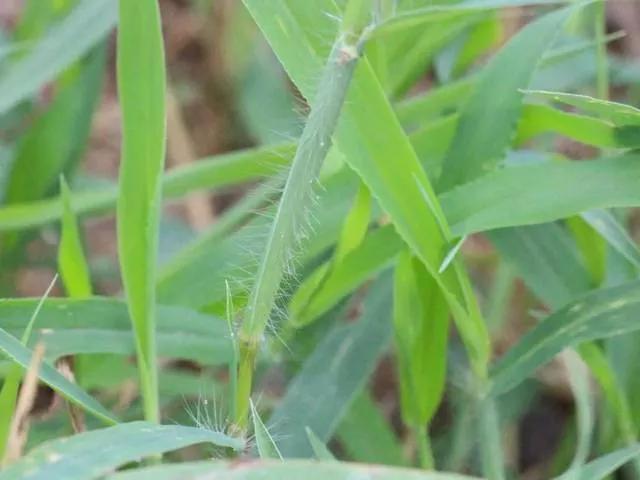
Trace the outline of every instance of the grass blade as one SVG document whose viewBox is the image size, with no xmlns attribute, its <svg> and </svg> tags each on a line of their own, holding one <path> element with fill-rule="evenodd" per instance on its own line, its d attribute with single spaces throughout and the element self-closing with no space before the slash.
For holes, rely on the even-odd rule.
<svg viewBox="0 0 640 480">
<path fill-rule="evenodd" d="M 60 243 L 58 251 L 58 267 L 66 290 L 68 295 L 73 298 L 86 298 L 91 296 L 92 290 L 88 265 L 84 254 L 79 230 L 75 215 L 71 203 L 71 192 L 63 177 L 61 177 L 60 184 L 60 188 L 63 205 L 63 213 Z"/>
<path fill-rule="evenodd" d="M 4 93 L 0 98 L 0 115 L 5 113 L 22 101 L 35 94 L 37 90 L 60 73 L 106 36 L 116 23 L 117 19 L 116 5 L 113 0 L 81 0 L 71 13 L 41 38 L 36 47 L 13 67 L 0 76 L 0 91 Z"/>
<path fill-rule="evenodd" d="M 640 304 L 640 283 L 635 281 L 618 286 L 596 290 L 574 301 L 547 317 L 529 332 L 510 350 L 498 361 L 492 371 L 492 391 L 495 395 L 508 391 L 519 383 L 539 366 L 545 363 L 565 348 L 577 345 L 586 341 L 619 335 L 637 330 L 640 326 L 628 321 Z"/>
<path fill-rule="evenodd" d="M 112 424 L 117 422 L 116 418 L 94 399 L 83 390 L 75 384 L 71 382 L 50 365 L 46 363 L 42 363 L 39 373 L 39 378 L 48 385 L 68 400 L 82 408 L 107 424 Z M 13 361 L 25 369 L 29 367 L 32 355 L 31 351 L 20 343 L 16 338 L 7 333 L 4 329 L 0 328 L 0 350 Z"/>
<path fill-rule="evenodd" d="M 13 364 L 3 382 L 2 388 L 0 391 L 0 410 L 4 413 L 0 418 L 0 460 L 5 458 L 7 443 L 9 439 L 11 423 L 14 416 L 19 387 L 23 372 L 19 365 Z M 25 346 L 30 339 L 35 321 L 39 314 L 45 301 L 48 297 L 51 290 L 55 284 L 57 277 L 55 277 L 44 294 L 39 300 L 33 311 L 30 318 L 21 335 L 21 344 Z"/>
<path fill-rule="evenodd" d="M 120 0 L 117 59 L 119 96 L 122 113 L 123 138 L 120 171 L 120 190 L 118 198 L 118 246 L 124 290 L 126 294 L 135 335 L 146 419 L 153 422 L 159 421 L 155 331 L 155 279 L 161 194 L 161 179 L 165 157 L 166 126 L 165 99 L 166 86 L 163 45 L 158 0 L 142 0 L 138 1 Z"/>
<path fill-rule="evenodd" d="M 326 446 L 309 427 L 306 427 L 305 430 L 307 434 L 308 441 L 312 448 L 316 459 L 322 461 L 335 461 L 336 459 Z"/>
<path fill-rule="evenodd" d="M 50 441 L 38 447 L 17 462 L 0 472 L 0 480 L 7 480 L 19 478 L 29 478 L 33 480 L 47 480 L 53 478 L 63 478 L 67 480 L 88 480 L 102 477 L 118 467 L 132 461 L 138 461 L 142 457 L 165 452 L 200 443 L 210 443 L 217 446 L 239 450 L 244 447 L 242 442 L 220 433 L 198 428 L 175 425 L 157 425 L 145 422 L 131 422 L 103 429 L 91 431 L 65 438 Z"/>
<path fill-rule="evenodd" d="M 252 401 L 250 401 L 251 416 L 252 420 L 255 440 L 259 455 L 261 459 L 278 459 L 282 460 L 282 456 L 273 438 L 264 424 Z"/>
<path fill-rule="evenodd" d="M 135 344 L 125 302 L 113 299 L 95 297 L 87 300 L 51 299 L 44 302 L 38 314 L 38 328 L 31 345 L 39 339 L 47 343 L 47 358 L 54 360 L 64 355 L 84 353 L 112 353 L 120 355 L 131 355 L 135 353 Z M 189 359 L 211 365 L 228 362 L 232 355 L 232 345 L 227 327 L 222 319 L 185 308 L 161 305 L 157 307 L 157 331 L 159 352 L 165 357 Z M 24 319 L 34 311 L 39 301 L 30 299 L 10 299 L 0 303 L 0 327 L 17 338 L 25 333 Z"/>
<path fill-rule="evenodd" d="M 298 457 L 311 457 L 312 452 L 306 439 L 305 427 L 311 428 L 323 442 L 329 440 L 355 397 L 362 389 L 381 355 L 388 347 L 392 333 L 390 321 L 391 313 L 391 283 L 388 275 L 384 275 L 372 285 L 363 306 L 363 313 L 358 322 L 335 326 L 317 346 L 315 350 L 306 360 L 302 368 L 289 385 L 286 394 L 269 420 L 269 426 L 281 437 L 280 448 L 285 458 Z"/>
<path fill-rule="evenodd" d="M 474 92 L 462 110 L 459 124 L 451 147 L 444 162 L 443 172 L 438 185 L 440 190 L 445 191 L 474 179 L 493 170 L 502 159 L 511 140 L 520 113 L 523 94 L 520 90 L 528 85 L 539 62 L 562 26 L 574 9 L 566 8 L 540 17 L 522 29 L 491 61 L 482 73 Z M 499 101 L 489 101 L 492 95 L 501 97 Z M 476 148 L 479 143 L 483 143 L 483 149 Z"/>
</svg>

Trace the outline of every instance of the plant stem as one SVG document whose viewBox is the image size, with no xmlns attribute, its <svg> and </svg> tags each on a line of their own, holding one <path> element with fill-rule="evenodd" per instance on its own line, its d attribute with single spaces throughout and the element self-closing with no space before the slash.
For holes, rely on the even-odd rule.
<svg viewBox="0 0 640 480">
<path fill-rule="evenodd" d="M 504 463 L 502 451 L 500 427 L 497 415 L 494 399 L 483 394 L 480 400 L 480 447 L 482 459 L 483 475 L 489 480 L 505 480 L 504 467 Z"/>
<path fill-rule="evenodd" d="M 258 346 L 262 338 L 274 306 L 281 282 L 289 270 L 290 260 L 306 223 L 307 207 L 312 204 L 313 184 L 316 180 L 323 162 L 331 146 L 331 141 L 358 58 L 361 45 L 361 33 L 369 18 L 371 0 L 351 0 L 347 5 L 343 25 L 325 66 L 318 89 L 306 124 L 302 134 L 266 244 L 264 253 L 238 335 L 239 347 L 238 386 L 236 393 L 235 429 L 240 432 L 246 431 L 253 371 Z"/>
<path fill-rule="evenodd" d="M 429 436 L 428 428 L 424 426 L 419 426 L 415 428 L 414 433 L 417 445 L 419 464 L 422 469 L 428 470 L 432 470 L 435 468 L 435 464 L 431 447 Z"/>
</svg>

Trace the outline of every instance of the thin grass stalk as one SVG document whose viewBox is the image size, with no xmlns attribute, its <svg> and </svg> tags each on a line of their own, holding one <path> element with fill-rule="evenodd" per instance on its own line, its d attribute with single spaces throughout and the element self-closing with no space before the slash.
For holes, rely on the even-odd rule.
<svg viewBox="0 0 640 480">
<path fill-rule="evenodd" d="M 307 226 L 308 208 L 312 205 L 313 185 L 317 178 L 323 162 L 332 144 L 332 138 L 359 55 L 363 31 L 369 18 L 371 0 L 351 0 L 347 6 L 340 33 L 335 43 L 323 72 L 312 108 L 299 142 L 266 244 L 264 253 L 238 335 L 239 347 L 239 359 L 234 427 L 239 432 L 244 432 L 247 427 L 254 366 L 259 345 L 270 318 L 282 280 L 293 269 L 291 264 L 293 253 Z"/>
<path fill-rule="evenodd" d="M 159 8 L 157 0 L 120 0 L 117 59 L 118 92 L 122 111 L 122 125 L 123 135 L 117 211 L 118 247 L 123 283 L 134 332 L 145 418 L 151 422 L 159 422 L 158 378 L 155 330 L 155 284 L 161 199 L 161 183 L 164 163 L 166 135 L 166 86 L 163 43 Z"/>
</svg>

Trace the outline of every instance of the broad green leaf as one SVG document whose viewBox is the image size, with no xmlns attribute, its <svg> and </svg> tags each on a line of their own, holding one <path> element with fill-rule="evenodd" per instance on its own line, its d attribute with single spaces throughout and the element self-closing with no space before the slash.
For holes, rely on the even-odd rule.
<svg viewBox="0 0 640 480">
<path fill-rule="evenodd" d="M 65 398 L 98 418 L 109 425 L 117 422 L 116 418 L 94 399 L 78 386 L 70 381 L 49 364 L 45 362 L 41 366 L 39 370 L 39 378 Z M 32 355 L 31 351 L 20 343 L 16 338 L 12 336 L 4 329 L 0 327 L 0 351 L 25 369 L 29 367 Z"/>
<path fill-rule="evenodd" d="M 381 355 L 387 349 L 391 336 L 391 287 L 388 275 L 384 275 L 373 284 L 364 303 L 362 316 L 357 322 L 336 325 L 317 346 L 315 350 L 306 360 L 302 368 L 290 383 L 287 392 L 268 422 L 275 434 L 282 439 L 279 446 L 284 457 L 309 457 L 313 454 L 306 438 L 305 426 L 311 428 L 321 440 L 326 442 L 331 438 L 354 398 L 363 388 Z"/>
<path fill-rule="evenodd" d="M 218 477 L 227 480 L 298 480 L 302 478 L 310 480 L 350 480 L 355 478 L 383 480 L 481 480 L 477 477 L 473 477 L 451 473 L 439 472 L 429 472 L 400 468 L 386 467 L 381 465 L 355 464 L 338 462 L 298 460 L 281 462 L 273 461 L 257 461 L 243 464 L 240 468 L 237 463 L 201 462 L 176 465 L 167 465 L 119 473 L 107 477 L 108 480 L 180 480 L 187 478 L 194 480 L 204 480 Z"/>
<path fill-rule="evenodd" d="M 501 169 L 443 194 L 440 198 L 454 234 L 462 236 L 475 232 L 510 226 L 524 225 L 547 222 L 571 216 L 581 212 L 601 208 L 640 206 L 640 192 L 635 187 L 636 179 L 640 177 L 640 163 L 637 156 L 630 154 L 611 158 L 577 162 L 554 162 Z M 567 185 L 580 185 L 580 188 L 566 188 Z"/>
<path fill-rule="evenodd" d="M 391 426 L 368 392 L 364 391 L 355 398 L 337 430 L 336 435 L 351 460 L 359 462 L 391 465 L 406 466 L 407 462 L 403 453 L 401 444 Z"/>
<path fill-rule="evenodd" d="M 541 58 L 552 42 L 555 36 L 574 9 L 566 8 L 545 15 L 533 21 L 516 34 L 493 58 L 481 73 L 474 91 L 462 110 L 459 124 L 451 147 L 444 161 L 442 175 L 438 184 L 439 190 L 445 191 L 483 175 L 494 170 L 503 157 L 514 133 L 521 108 L 523 94 L 520 90 L 528 85 Z"/>
<path fill-rule="evenodd" d="M 63 213 L 60 243 L 58 251 L 58 268 L 68 295 L 73 298 L 86 298 L 91 296 L 92 290 L 89 270 L 82 246 L 81 238 L 75 214 L 71 205 L 71 192 L 62 176 L 60 189 L 63 205 Z"/>
<path fill-rule="evenodd" d="M 548 99 L 562 104 L 572 106 L 587 113 L 598 116 L 618 126 L 640 125 L 640 109 L 634 107 L 630 105 L 595 98 L 583 95 L 535 90 L 525 90 L 524 93 L 537 97 Z"/>
<path fill-rule="evenodd" d="M 95 297 L 86 300 L 52 299 L 46 300 L 38 314 L 37 328 L 31 346 L 39 339 L 45 342 L 47 358 L 55 359 L 64 355 L 80 353 L 115 353 L 121 355 L 135 354 L 135 344 L 125 304 L 120 300 Z M 207 364 L 218 364 L 227 362 L 233 352 L 226 324 L 221 319 L 184 308 L 172 306 L 158 306 L 156 313 L 158 347 L 161 354 L 168 357 L 189 359 Z M 38 304 L 38 300 L 28 299 L 11 299 L 0 302 L 0 327 L 17 337 L 22 336 L 25 329 L 25 319 L 28 319 Z"/>
<path fill-rule="evenodd" d="M 16 462 L 0 472 L 0 480 L 6 480 L 19 478 L 37 480 L 54 479 L 77 480 L 86 480 L 102 478 L 120 466 L 147 456 L 173 450 L 200 443 L 210 443 L 216 446 L 239 450 L 243 448 L 243 442 L 220 433 L 204 429 L 174 425 L 157 425 L 145 422 L 131 422 L 103 429 L 90 431 L 65 438 L 56 439 L 41 445 Z"/>
<path fill-rule="evenodd" d="M 4 114 L 19 103 L 35 93 L 45 84 L 74 62 L 106 36 L 116 23 L 117 11 L 114 0 L 81 0 L 76 8 L 39 40 L 34 48 L 10 69 L 5 70 L 0 77 L 0 114 Z"/>
<path fill-rule="evenodd" d="M 166 85 L 163 42 L 158 0 L 141 0 L 135 2 L 120 0 L 117 57 L 118 94 L 122 113 L 122 156 L 120 164 L 117 215 L 118 249 L 123 285 L 135 334 L 141 384 L 145 405 L 145 418 L 150 421 L 158 421 L 156 348 L 155 341 L 155 287 L 161 195 L 161 184 L 166 148 Z"/>
<path fill-rule="evenodd" d="M 578 345 L 586 341 L 610 337 L 636 331 L 640 326 L 630 320 L 640 304 L 640 282 L 635 281 L 618 286 L 600 289 L 585 295 L 553 313 L 530 331 L 496 363 L 491 375 L 492 381 L 491 391 L 495 395 L 506 392 L 522 381 L 538 367 L 548 361 L 565 348 Z"/>
<path fill-rule="evenodd" d="M 253 429 L 253 433 L 260 458 L 263 459 L 278 459 L 282 460 L 282 456 L 275 441 L 260 417 L 252 401 L 250 399 L 250 406 Z"/>
<path fill-rule="evenodd" d="M 419 263 L 412 258 L 409 252 L 405 252 L 399 257 L 395 271 L 394 294 L 394 321 L 397 363 L 399 372 L 402 419 L 408 426 L 425 428 L 433 416 L 441 400 L 445 386 L 449 311 L 445 300 L 433 280 Z"/>
</svg>

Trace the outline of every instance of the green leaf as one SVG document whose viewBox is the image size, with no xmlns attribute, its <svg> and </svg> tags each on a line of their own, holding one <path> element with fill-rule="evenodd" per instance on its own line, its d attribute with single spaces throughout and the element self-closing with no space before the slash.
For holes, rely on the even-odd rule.
<svg viewBox="0 0 640 480">
<path fill-rule="evenodd" d="M 359 462 L 403 466 L 408 465 L 402 450 L 402 445 L 386 418 L 367 391 L 363 392 L 355 398 L 337 430 L 337 438 L 351 460 Z"/>
<path fill-rule="evenodd" d="M 570 386 L 573 394 L 576 407 L 576 424 L 577 438 L 574 457 L 570 469 L 577 470 L 581 468 L 585 463 L 589 456 L 591 445 L 595 420 L 595 407 L 592 396 L 589 373 L 586 365 L 575 352 L 567 351 L 564 354 L 565 365 L 568 372 Z"/>
<path fill-rule="evenodd" d="M 315 350 L 306 360 L 302 368 L 287 388 L 287 392 L 268 422 L 271 427 L 282 440 L 279 446 L 284 457 L 310 457 L 312 452 L 306 438 L 305 427 L 309 427 L 325 442 L 331 438 L 354 398 L 363 388 L 381 355 L 388 347 L 392 332 L 390 321 L 391 313 L 390 278 L 385 274 L 373 284 L 364 303 L 362 316 L 356 323 L 337 324 L 317 346 Z"/>
<path fill-rule="evenodd" d="M 60 189 L 63 205 L 63 213 L 60 243 L 58 251 L 58 263 L 59 271 L 68 295 L 74 298 L 86 298 L 90 296 L 92 292 L 89 270 L 84 253 L 76 218 L 71 205 L 71 192 L 62 176 Z"/>
<path fill-rule="evenodd" d="M 24 100 L 33 95 L 45 84 L 53 79 L 67 67 L 73 63 L 107 35 L 116 23 L 117 13 L 115 2 L 111 0 L 82 0 L 67 17 L 62 20 L 40 39 L 34 48 L 11 68 L 4 70 L 0 78 L 0 114 L 4 114 Z"/>
<path fill-rule="evenodd" d="M 108 424 L 117 423 L 117 419 L 93 398 L 75 384 L 70 381 L 49 364 L 45 362 L 40 367 L 38 375 L 40 379 L 72 403 L 76 404 L 101 420 Z M 5 330 L 0 327 L 0 350 L 13 361 L 21 366 L 25 369 L 29 367 L 32 355 L 31 351 L 20 343 L 16 338 L 12 336 Z"/>
<path fill-rule="evenodd" d="M 239 468 L 236 462 L 223 463 L 213 462 L 198 462 L 190 464 L 170 465 L 159 466 L 119 473 L 108 477 L 109 480 L 181 480 L 185 478 L 196 480 L 205 480 L 213 476 L 231 480 L 298 480 L 302 478 L 310 480 L 350 480 L 356 478 L 383 480 L 481 480 L 477 477 L 473 477 L 451 473 L 437 472 L 427 472 L 420 470 L 386 467 L 381 465 L 355 464 L 330 461 L 288 461 L 284 462 L 268 461 L 257 461 L 244 464 Z"/>
<path fill-rule="evenodd" d="M 397 362 L 399 372 L 402 417 L 406 425 L 413 427 L 425 427 L 431 420 L 441 400 L 445 386 L 449 311 L 445 300 L 437 287 L 422 265 L 413 259 L 408 251 L 399 257 L 395 272 L 394 295 L 394 320 Z"/>
<path fill-rule="evenodd" d="M 528 85 L 543 55 L 574 8 L 566 8 L 545 15 L 531 22 L 513 37 L 506 46 L 497 53 L 482 72 L 474 91 L 462 109 L 459 124 L 450 149 L 444 161 L 443 170 L 438 186 L 443 192 L 494 170 L 503 157 L 514 133 L 521 108 L 523 94 L 520 90 Z"/>
<path fill-rule="evenodd" d="M 158 0 L 142 0 L 134 2 L 120 0 L 117 57 L 118 91 L 122 117 L 122 158 L 120 163 L 117 217 L 118 249 L 123 285 L 135 334 L 146 420 L 158 422 L 156 348 L 155 341 L 155 285 L 161 193 L 161 184 L 166 148 L 166 86 L 163 43 Z"/>
<path fill-rule="evenodd" d="M 0 480 L 22 478 L 36 480 L 55 479 L 76 480 L 87 480 L 101 478 L 120 466 L 147 456 L 173 450 L 200 443 L 210 443 L 217 446 L 239 450 L 243 448 L 243 442 L 220 433 L 203 429 L 176 425 L 157 425 L 145 422 L 131 422 L 103 429 L 86 432 L 69 437 L 56 439 L 41 445 L 16 462 L 0 472 Z"/>
<path fill-rule="evenodd" d="M 589 96 L 565 93 L 536 90 L 525 90 L 524 93 L 538 97 L 551 100 L 562 104 L 575 107 L 587 113 L 596 115 L 618 126 L 640 125 L 640 109 L 634 107 L 630 105 L 594 98 Z"/>
<path fill-rule="evenodd" d="M 602 456 L 594 460 L 583 466 L 579 470 L 568 472 L 556 478 L 556 480 L 600 480 L 606 478 L 626 463 L 636 458 L 640 455 L 640 444 L 635 444 L 630 446 Z"/>
<path fill-rule="evenodd" d="M 564 161 L 505 168 L 445 193 L 440 198 L 454 234 L 461 236 L 476 232 L 504 227 L 542 223 L 568 217 L 584 211 L 601 208 L 640 206 L 640 193 L 635 186 L 640 174 L 640 162 L 636 155 L 630 154 L 616 157 L 589 161 L 573 162 Z M 580 185 L 580 188 L 567 189 L 565 185 Z"/>
<path fill-rule="evenodd" d="M 282 460 L 282 456 L 273 438 L 261 419 L 252 401 L 250 400 L 251 417 L 252 419 L 255 441 L 261 459 L 278 459 Z"/>
<path fill-rule="evenodd" d="M 640 326 L 633 322 L 629 322 L 640 303 L 640 282 L 636 281 L 617 286 L 597 290 L 571 302 L 546 318 L 530 331 L 496 363 L 491 374 L 492 382 L 491 391 L 495 396 L 514 388 L 537 368 L 548 361 L 565 348 L 575 346 L 587 341 L 620 335 L 638 330 Z"/>
<path fill-rule="evenodd" d="M 634 241 L 629 235 L 625 229 L 610 212 L 603 210 L 592 210 L 581 213 L 581 217 L 613 247 L 637 268 L 640 268 L 640 251 Z"/>
<path fill-rule="evenodd" d="M 490 10 L 506 7 L 512 7 L 528 5 L 555 5 L 567 3 L 567 0 L 468 0 L 463 2 L 448 4 L 439 4 L 426 6 L 419 8 L 408 9 L 394 16 L 376 28 L 373 35 L 384 35 L 397 31 L 401 31 L 409 27 L 415 27 L 420 26 L 424 28 L 425 24 L 435 23 L 454 16 L 475 11 Z"/>
<path fill-rule="evenodd" d="M 179 197 L 191 192 L 207 188 L 216 189 L 260 179 L 265 176 L 274 174 L 290 162 L 295 145 L 288 143 L 279 145 L 245 150 L 205 158 L 188 166 L 169 171 L 162 178 L 162 191 L 166 198 Z M 54 198 L 49 200 L 13 205 L 0 209 L 0 230 L 12 230 L 36 227 L 59 219 L 62 214 L 62 204 L 60 198 Z M 96 213 L 113 209 L 116 204 L 118 193 L 117 187 L 95 191 L 86 191 L 74 193 L 72 197 L 73 207 L 77 214 Z"/>
<path fill-rule="evenodd" d="M 121 355 L 135 354 L 135 345 L 126 306 L 121 300 L 94 297 L 86 300 L 50 299 L 44 302 L 38 314 L 38 328 L 31 344 L 39 340 L 45 341 L 47 347 L 46 354 L 48 358 L 55 359 L 64 355 L 80 353 L 115 353 Z M 218 318 L 176 306 L 158 306 L 156 312 L 158 347 L 163 356 L 188 359 L 208 364 L 226 363 L 232 356 L 232 345 L 225 322 Z M 22 336 L 25 329 L 25 318 L 29 318 L 39 301 L 31 299 L 8 299 L 0 303 L 0 327 L 17 337 Z"/>
<path fill-rule="evenodd" d="M 54 87 L 56 92 L 52 102 L 43 114 L 38 117 L 18 143 L 15 160 L 12 164 L 6 189 L 5 201 L 10 204 L 38 200 L 54 191 L 59 175 L 63 173 L 71 174 L 81 158 L 90 132 L 91 120 L 101 89 L 105 60 L 105 49 L 103 44 L 91 51 L 84 61 L 75 63 L 65 70 L 56 80 Z"/>
<path fill-rule="evenodd" d="M 17 364 L 12 364 L 3 382 L 0 392 L 0 406 L 3 414 L 0 418 L 0 459 L 4 459 L 9 438 L 11 424 L 15 411 L 19 387 L 23 375 L 22 368 Z M 21 336 L 21 344 L 25 346 L 30 339 L 35 321 L 39 314 L 45 301 L 48 297 L 52 288 L 55 284 L 57 277 L 55 277 L 42 297 L 39 299 Z M 0 308 L 2 303 L 0 301 Z"/>
<path fill-rule="evenodd" d="M 562 307 L 576 295 L 586 293 L 591 287 L 588 274 L 576 251 L 575 243 L 567 231 L 557 224 L 548 224 L 499 230 L 489 232 L 489 237 L 500 253 L 504 261 L 509 263 L 535 295 L 554 308 Z"/>
<path fill-rule="evenodd" d="M 309 443 L 313 449 L 314 455 L 317 460 L 324 461 L 337 461 L 333 455 L 326 446 L 308 426 L 305 429 Z"/>
<path fill-rule="evenodd" d="M 292 298 L 289 306 L 290 322 L 297 327 L 305 326 L 318 318 L 369 278 L 390 265 L 397 253 L 401 250 L 403 243 L 392 226 L 385 226 L 367 235 L 360 246 L 346 255 L 340 263 L 336 263 L 332 260 L 322 265 L 308 277 L 300 286 Z"/>
</svg>

